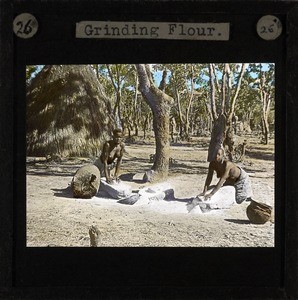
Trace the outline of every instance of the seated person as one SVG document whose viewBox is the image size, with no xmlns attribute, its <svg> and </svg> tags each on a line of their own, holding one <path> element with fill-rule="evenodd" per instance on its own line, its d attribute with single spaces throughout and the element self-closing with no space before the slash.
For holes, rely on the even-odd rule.
<svg viewBox="0 0 298 300">
<path fill-rule="evenodd" d="M 115 129 L 113 132 L 113 139 L 105 142 L 100 156 L 94 164 L 100 169 L 101 175 L 106 177 L 106 182 L 110 184 L 115 180 L 118 182 L 119 180 L 119 175 L 120 167 L 124 151 L 125 144 L 122 142 L 123 134 L 121 129 Z M 111 176 L 110 171 L 116 166 L 114 176 L 115 177 Z"/>
</svg>

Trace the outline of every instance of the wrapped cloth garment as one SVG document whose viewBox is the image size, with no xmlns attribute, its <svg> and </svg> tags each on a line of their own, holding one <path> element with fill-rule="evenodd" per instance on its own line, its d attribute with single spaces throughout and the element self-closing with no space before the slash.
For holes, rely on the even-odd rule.
<svg viewBox="0 0 298 300">
<path fill-rule="evenodd" d="M 252 190 L 249 176 L 248 175 L 243 169 L 239 167 L 240 171 L 241 171 L 239 179 L 236 181 L 234 185 L 236 193 L 235 195 L 236 201 L 239 204 L 252 197 Z"/>
</svg>

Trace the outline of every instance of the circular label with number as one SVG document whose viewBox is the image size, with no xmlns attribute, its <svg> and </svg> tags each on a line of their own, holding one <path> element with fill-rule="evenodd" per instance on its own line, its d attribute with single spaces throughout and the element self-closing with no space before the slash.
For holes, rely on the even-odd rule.
<svg viewBox="0 0 298 300">
<path fill-rule="evenodd" d="M 21 38 L 27 39 L 33 37 L 36 33 L 38 29 L 38 23 L 35 17 L 32 15 L 28 13 L 24 13 L 19 15 L 14 19 L 13 24 L 13 30 L 16 35 Z"/>
<path fill-rule="evenodd" d="M 282 32 L 282 24 L 280 20 L 276 17 L 271 15 L 268 15 L 264 16 L 258 21 L 257 26 L 257 32 L 260 37 L 265 40 L 274 40 L 280 36 Z"/>
</svg>

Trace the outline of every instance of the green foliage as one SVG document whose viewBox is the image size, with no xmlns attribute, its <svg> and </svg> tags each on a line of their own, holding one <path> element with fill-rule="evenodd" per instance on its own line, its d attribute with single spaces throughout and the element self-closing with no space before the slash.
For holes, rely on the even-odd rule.
<svg viewBox="0 0 298 300">
<path fill-rule="evenodd" d="M 27 125 L 31 133 L 44 134 L 49 127 L 54 125 L 57 131 L 72 125 L 73 133 L 79 133 L 81 129 L 87 126 L 90 130 L 89 136 L 93 137 L 99 134 L 100 127 L 89 124 L 84 118 L 85 114 L 81 108 L 85 107 L 90 113 L 93 119 L 89 121 L 93 124 L 100 124 L 105 121 L 95 122 L 97 115 L 91 112 L 98 111 L 99 104 L 95 97 L 86 97 L 85 95 L 99 94 L 106 100 L 111 115 L 117 126 L 121 126 L 129 135 L 142 133 L 145 137 L 152 129 L 152 114 L 150 109 L 138 89 L 138 80 L 135 65 L 129 64 L 95 64 L 90 66 L 98 79 L 96 87 L 87 83 L 89 78 L 82 78 L 79 68 L 71 77 L 65 73 L 67 68 L 61 69 L 61 75 L 57 76 L 53 82 L 47 82 L 46 87 L 42 84 L 48 75 L 45 69 L 37 84 L 33 84 L 43 66 L 33 65 L 26 67 L 26 80 L 27 86 L 35 87 L 28 96 L 28 110 L 30 114 Z M 227 64 L 213 64 L 214 78 L 210 77 L 208 64 L 151 64 L 151 71 L 152 79 L 158 88 L 162 82 L 164 92 L 173 98 L 174 102 L 169 115 L 175 119 L 176 129 L 181 138 L 186 138 L 191 135 L 199 135 L 210 131 L 212 127 L 210 83 L 214 79 L 215 93 L 215 107 L 218 114 L 223 107 L 222 103 L 225 95 L 227 104 L 235 95 L 242 64 L 231 63 Z M 266 117 L 271 129 L 274 122 L 275 68 L 274 64 L 256 64 L 249 64 L 245 71 L 235 106 L 235 112 L 240 122 L 245 122 L 250 125 L 252 130 L 258 130 Z M 229 69 L 229 82 L 227 76 L 227 65 Z M 227 105 L 223 108 L 228 112 L 229 106 Z M 161 81 L 166 74 L 164 82 Z"/>
<path fill-rule="evenodd" d="M 171 116 L 174 117 L 177 125 L 177 130 L 182 132 L 186 130 L 185 125 L 188 121 L 191 130 L 193 134 L 209 129 L 211 115 L 210 90 L 210 77 L 207 64 L 151 64 L 152 77 L 156 86 L 160 85 L 163 72 L 166 72 L 165 89 L 165 93 L 174 98 L 175 102 L 171 108 Z M 140 101 L 141 97 L 137 90 L 136 71 L 133 65 L 110 65 L 108 70 L 107 65 L 95 65 L 99 75 L 99 79 L 111 101 L 113 107 L 116 106 L 117 96 L 117 92 L 121 91 L 120 108 L 120 117 L 124 122 L 124 126 L 132 128 L 132 123 L 141 127 L 149 111 L 147 105 Z M 265 83 L 264 89 L 270 90 L 272 95 L 271 108 L 269 118 L 270 123 L 274 123 L 274 64 L 249 64 L 244 74 L 235 107 L 235 112 L 238 117 L 238 121 L 245 122 L 252 125 L 252 129 L 257 128 L 261 121 L 262 115 L 262 107 L 260 104 L 260 90 L 259 83 L 262 75 Z M 214 68 L 216 93 L 215 96 L 217 113 L 221 111 L 224 94 L 222 89 L 224 82 L 228 78 L 224 78 L 226 64 L 212 64 Z M 237 85 L 241 70 L 241 64 L 232 63 L 228 64 L 230 72 L 229 91 L 225 91 L 229 101 L 235 96 Z M 226 111 L 230 108 L 226 106 Z"/>
<path fill-rule="evenodd" d="M 26 67 L 26 80 L 27 86 L 34 75 L 35 75 L 38 70 L 40 70 L 40 66 L 36 65 L 29 65 L 27 66 Z"/>
</svg>

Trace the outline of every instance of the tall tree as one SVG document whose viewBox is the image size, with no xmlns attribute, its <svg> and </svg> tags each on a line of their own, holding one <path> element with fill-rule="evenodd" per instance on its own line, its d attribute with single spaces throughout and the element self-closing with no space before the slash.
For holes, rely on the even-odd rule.
<svg viewBox="0 0 298 300">
<path fill-rule="evenodd" d="M 235 114 L 235 108 L 236 102 L 238 99 L 239 94 L 243 77 L 244 77 L 245 71 L 247 67 L 247 64 L 241 64 L 241 68 L 235 83 L 235 90 L 233 95 L 231 95 L 231 75 L 230 66 L 226 66 L 228 82 L 227 83 L 228 92 L 227 103 L 225 107 L 229 108 L 226 112 L 227 116 L 226 123 L 225 137 L 223 142 L 224 146 L 228 146 L 228 151 L 229 159 L 233 161 L 234 145 L 235 141 L 234 140 L 234 130 L 232 122 L 233 118 Z"/>
<path fill-rule="evenodd" d="M 192 128 L 191 120 L 193 120 L 192 112 L 193 112 L 194 101 L 196 93 L 197 92 L 195 87 L 196 83 L 198 85 L 200 81 L 199 78 L 200 69 L 200 65 L 196 64 L 170 64 L 165 66 L 169 71 L 169 83 L 166 92 L 172 95 L 175 101 L 176 120 L 179 128 L 179 134 L 181 139 L 188 139 Z"/>
<path fill-rule="evenodd" d="M 124 114 L 127 112 L 126 107 L 131 105 L 131 100 L 131 90 L 133 89 L 128 89 L 130 86 L 135 85 L 134 78 L 135 71 L 133 65 L 121 64 L 103 64 L 101 65 L 92 65 L 97 75 L 99 81 L 110 99 L 111 104 L 113 108 L 113 114 L 116 121 L 118 127 L 122 127 L 124 131 L 126 126 L 131 127 L 129 116 Z"/>
<path fill-rule="evenodd" d="M 235 106 L 238 99 L 242 81 L 248 64 L 234 65 L 233 70 L 240 69 L 237 77 L 232 78 L 232 68 L 230 64 L 224 64 L 223 70 L 216 70 L 215 65 L 213 64 L 208 64 L 210 88 L 210 98 L 212 118 L 214 121 L 214 125 L 211 137 L 211 140 L 208 151 L 208 161 L 213 160 L 217 151 L 222 145 L 228 147 L 229 153 L 229 158 L 233 160 L 234 140 L 234 134 L 232 126 L 232 119 L 235 112 Z M 220 84 L 218 83 L 217 76 L 217 72 L 222 73 L 222 81 L 220 94 L 218 91 Z M 231 85 L 234 80 L 234 86 Z"/>
<path fill-rule="evenodd" d="M 146 64 L 136 64 L 136 68 L 138 73 L 139 83 L 139 89 L 142 94 L 144 99 L 149 106 L 152 112 L 153 116 L 153 127 L 155 135 L 156 151 L 155 156 L 155 160 L 152 169 L 154 171 L 153 175 L 150 179 L 150 181 L 155 181 L 167 178 L 168 174 L 169 164 L 170 149 L 169 136 L 169 127 L 170 109 L 173 102 L 173 98 L 168 95 L 156 86 L 154 83 L 150 69 L 150 66 Z"/>
<path fill-rule="evenodd" d="M 258 90 L 258 97 L 260 101 L 262 109 L 261 119 L 262 125 L 262 130 L 263 140 L 265 144 L 268 144 L 270 131 L 269 124 L 269 118 L 272 105 L 274 98 L 274 90 L 275 92 L 274 83 L 274 64 L 268 64 L 268 69 L 263 68 L 262 64 L 258 64 L 254 70 L 257 71 L 258 77 L 255 81 L 254 87 Z"/>
<path fill-rule="evenodd" d="M 114 116 L 117 116 L 118 122 L 121 123 L 122 129 L 124 126 L 124 122 L 123 117 L 121 113 L 121 107 L 122 91 L 125 87 L 125 82 L 129 73 L 129 66 L 127 65 L 118 65 L 120 64 L 111 65 L 107 64 L 106 66 L 107 68 L 108 74 L 115 92 L 116 97 L 115 98 L 115 103 L 113 111 Z"/>
</svg>

